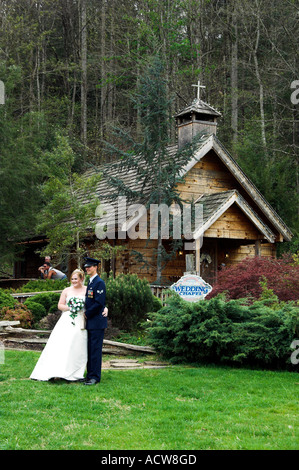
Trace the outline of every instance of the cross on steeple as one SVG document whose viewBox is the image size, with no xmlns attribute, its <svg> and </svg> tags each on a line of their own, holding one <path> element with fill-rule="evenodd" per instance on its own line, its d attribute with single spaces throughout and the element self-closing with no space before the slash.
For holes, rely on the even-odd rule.
<svg viewBox="0 0 299 470">
<path fill-rule="evenodd" d="M 197 98 L 199 101 L 200 97 L 200 88 L 206 88 L 205 86 L 201 85 L 200 84 L 200 80 L 197 81 L 199 82 L 195 85 L 191 85 L 197 88 Z"/>
</svg>

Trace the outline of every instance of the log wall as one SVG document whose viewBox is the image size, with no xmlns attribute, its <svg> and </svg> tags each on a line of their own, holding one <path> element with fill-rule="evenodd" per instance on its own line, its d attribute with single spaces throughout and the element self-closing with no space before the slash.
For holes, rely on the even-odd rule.
<svg viewBox="0 0 299 470">
<path fill-rule="evenodd" d="M 228 265 L 237 263 L 248 256 L 252 257 L 256 255 L 256 241 L 264 239 L 261 234 L 238 206 L 234 204 L 205 232 L 203 246 L 200 253 L 206 252 L 213 258 L 210 266 L 202 264 L 201 271 L 205 273 L 211 282 L 216 279 L 218 270 L 221 263 Z M 185 178 L 185 182 L 178 185 L 178 189 L 183 200 L 194 201 L 203 194 L 209 194 L 236 189 L 245 197 L 244 191 L 236 181 L 234 177 L 213 151 L 211 151 L 189 171 Z M 126 245 L 126 249 L 118 258 L 115 265 L 116 273 L 134 273 L 143 278 L 147 278 L 151 284 L 156 280 L 156 269 L 154 253 L 156 246 L 156 240 L 136 240 L 119 241 L 118 243 Z M 172 283 L 177 281 L 186 271 L 185 255 L 191 252 L 177 253 L 175 258 L 169 262 L 162 275 Z M 274 244 L 261 244 L 260 256 L 275 257 L 276 248 Z M 147 267 L 142 266 L 132 255 L 132 250 L 139 251 L 148 263 Z"/>
</svg>

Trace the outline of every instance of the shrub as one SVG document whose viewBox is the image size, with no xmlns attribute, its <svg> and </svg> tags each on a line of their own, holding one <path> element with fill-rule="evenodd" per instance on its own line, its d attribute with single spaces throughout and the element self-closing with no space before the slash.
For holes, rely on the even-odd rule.
<svg viewBox="0 0 299 470">
<path fill-rule="evenodd" d="M 47 312 L 44 306 L 40 303 L 36 302 L 30 298 L 23 303 L 29 309 L 33 316 L 33 318 L 34 324 L 38 323 L 45 315 L 46 317 Z"/>
<path fill-rule="evenodd" d="M 32 312 L 35 324 L 39 323 L 41 319 L 50 313 L 55 313 L 58 309 L 57 307 L 60 296 L 60 293 L 54 293 L 40 293 L 26 299 L 24 303 L 30 310 Z"/>
<path fill-rule="evenodd" d="M 153 297 L 153 304 L 152 311 L 154 312 L 158 311 L 163 307 L 162 302 L 158 297 L 154 296 Z"/>
<path fill-rule="evenodd" d="M 23 328 L 27 328 L 27 329 L 31 327 L 33 322 L 33 316 L 29 309 L 24 304 L 18 303 L 11 307 L 2 307 L 1 311 L 0 312 L 0 319 L 2 320 L 15 321 L 20 321 L 20 327 Z"/>
<path fill-rule="evenodd" d="M 60 280 L 44 279 L 46 280 L 39 279 L 41 280 L 32 280 L 25 284 L 21 287 L 13 291 L 17 293 L 38 292 L 49 291 L 62 290 L 69 285 L 69 281 L 66 279 Z M 12 291 L 12 289 L 9 290 Z"/>
<path fill-rule="evenodd" d="M 32 300 L 32 301 L 36 302 L 40 304 L 45 308 L 46 312 L 47 313 L 53 310 L 56 311 L 57 309 L 58 302 L 60 297 L 60 293 L 52 292 L 46 292 L 48 293 L 43 293 L 37 294 L 29 298 L 25 301 L 25 304 Z"/>
<path fill-rule="evenodd" d="M 24 303 L 26 304 L 33 301 L 34 302 L 42 305 L 45 309 L 47 311 L 49 310 L 51 303 L 51 299 L 48 293 L 43 293 L 41 294 L 37 294 L 33 296 L 27 298 Z"/>
<path fill-rule="evenodd" d="M 0 309 L 3 307 L 8 307 L 13 308 L 17 303 L 17 302 L 10 294 L 6 293 L 1 289 L 0 290 Z"/>
<path fill-rule="evenodd" d="M 60 297 L 61 294 L 60 293 L 56 293 L 52 292 L 54 293 L 48 293 L 48 294 L 50 298 L 50 307 L 49 307 L 51 310 L 51 307 L 55 306 L 57 311 L 58 307 L 58 304 Z"/>
<path fill-rule="evenodd" d="M 267 279 L 268 288 L 273 290 L 274 294 L 281 300 L 288 301 L 299 299 L 299 265 L 294 264 L 294 260 L 290 255 L 286 255 L 277 260 L 259 257 L 245 259 L 236 265 L 225 268 L 218 273 L 218 279 L 212 291 L 206 298 L 210 299 L 222 292 L 226 293 L 228 299 L 252 298 L 256 300 L 261 296 L 262 288 L 259 281 L 263 278 Z"/>
<path fill-rule="evenodd" d="M 143 279 L 139 279 L 137 275 L 119 275 L 114 279 L 110 276 L 106 281 L 106 301 L 109 311 L 109 317 L 114 327 L 120 328 L 122 330 L 128 331 L 136 329 L 139 323 L 145 320 L 147 312 L 151 311 L 153 307 L 153 296 L 148 281 Z"/>
<path fill-rule="evenodd" d="M 55 302 L 55 303 L 51 305 L 49 309 L 48 314 L 56 314 L 58 311 L 58 302 Z"/>
<path fill-rule="evenodd" d="M 265 366 L 270 367 L 286 367 L 290 362 L 291 351 L 289 346 L 299 333 L 298 328 L 299 323 L 298 310 L 293 302 L 286 303 L 282 302 L 278 308 L 274 309 L 264 303 L 270 300 L 261 300 L 254 302 L 250 305 L 243 300 L 234 300 L 226 301 L 221 295 L 211 299 L 192 303 L 183 300 L 175 293 L 168 298 L 166 305 L 159 312 L 151 314 L 151 323 L 148 330 L 150 344 L 165 358 L 174 362 L 207 362 Z"/>
</svg>

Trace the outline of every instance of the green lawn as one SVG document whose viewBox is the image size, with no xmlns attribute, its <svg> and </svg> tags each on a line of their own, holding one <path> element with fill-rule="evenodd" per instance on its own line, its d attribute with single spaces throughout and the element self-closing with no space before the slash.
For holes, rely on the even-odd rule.
<svg viewBox="0 0 299 470">
<path fill-rule="evenodd" d="M 32 381 L 28 378 L 39 356 L 39 352 L 17 351 L 6 350 L 5 363 L 0 366 L 0 450 L 64 449 L 149 450 L 253 449 L 297 449 L 299 441 L 298 428 L 298 394 L 299 378 L 297 372 L 279 372 L 239 369 L 227 367 L 192 367 L 174 366 L 166 369 L 125 371 L 104 370 L 101 384 L 94 387 L 88 387 L 78 383 L 69 384 L 62 381 L 52 383 Z"/>
</svg>

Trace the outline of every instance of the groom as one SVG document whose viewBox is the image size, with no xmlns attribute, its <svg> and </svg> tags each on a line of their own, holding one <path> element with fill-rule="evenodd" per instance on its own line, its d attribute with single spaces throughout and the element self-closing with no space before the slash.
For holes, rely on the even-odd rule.
<svg viewBox="0 0 299 470">
<path fill-rule="evenodd" d="M 90 276 L 86 291 L 85 304 L 86 327 L 88 334 L 88 352 L 87 373 L 85 385 L 94 385 L 100 382 L 101 378 L 102 356 L 102 350 L 105 328 L 107 328 L 107 314 L 103 311 L 105 306 L 106 298 L 106 287 L 104 281 L 98 276 L 97 271 L 99 260 L 91 258 L 85 258 L 84 268 L 86 269 L 86 273 Z"/>
</svg>

